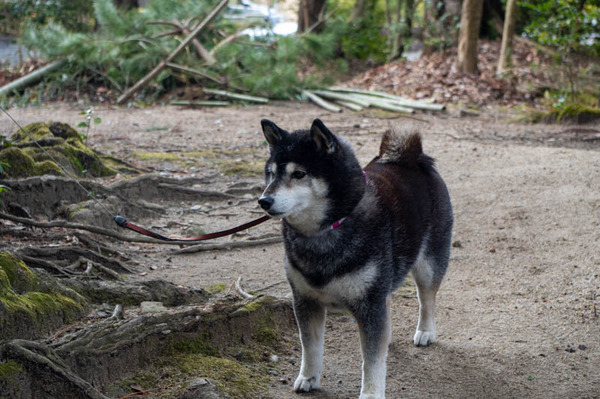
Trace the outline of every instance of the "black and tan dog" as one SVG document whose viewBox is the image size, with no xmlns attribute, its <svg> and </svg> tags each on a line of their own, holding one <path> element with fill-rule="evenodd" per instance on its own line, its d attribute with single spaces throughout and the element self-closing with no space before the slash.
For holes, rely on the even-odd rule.
<svg viewBox="0 0 600 399">
<path fill-rule="evenodd" d="M 266 119 L 261 122 L 264 134 L 270 146 L 270 155 L 265 168 L 267 186 L 258 203 L 269 215 L 283 219 L 283 233 L 286 253 L 285 268 L 293 293 L 295 313 L 302 346 L 302 365 L 294 386 L 295 391 L 309 391 L 320 386 L 326 312 L 328 308 L 342 308 L 351 311 L 359 326 L 363 363 L 361 398 L 385 398 L 386 360 L 391 334 L 390 299 L 392 293 L 410 272 L 417 286 L 419 302 L 419 319 L 414 338 L 414 345 L 426 346 L 437 341 L 434 314 L 435 297 L 448 265 L 453 219 L 451 203 L 445 184 L 435 169 L 433 159 L 423 153 L 420 136 L 416 134 L 399 135 L 389 132 L 384 134 L 379 154 L 362 170 L 349 144 L 331 132 L 317 118 L 309 129 L 288 133 Z"/>
</svg>

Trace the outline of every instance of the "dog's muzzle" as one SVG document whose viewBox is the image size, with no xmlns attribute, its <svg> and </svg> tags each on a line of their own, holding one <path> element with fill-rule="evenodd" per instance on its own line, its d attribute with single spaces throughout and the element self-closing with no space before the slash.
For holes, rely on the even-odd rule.
<svg viewBox="0 0 600 399">
<path fill-rule="evenodd" d="M 259 198 L 258 202 L 262 209 L 266 211 L 267 211 L 271 208 L 275 201 L 273 197 L 265 196 L 263 196 Z"/>
</svg>

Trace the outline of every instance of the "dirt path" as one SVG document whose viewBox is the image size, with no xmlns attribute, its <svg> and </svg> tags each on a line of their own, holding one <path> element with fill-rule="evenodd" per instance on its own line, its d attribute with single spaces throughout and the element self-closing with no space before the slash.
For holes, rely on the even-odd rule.
<svg viewBox="0 0 600 399">
<path fill-rule="evenodd" d="M 393 340 L 388 361 L 388 397 L 569 397 L 600 398 L 600 212 L 600 141 L 582 140 L 600 131 L 600 124 L 577 128 L 541 125 L 508 124 L 491 113 L 478 119 L 417 115 L 426 122 L 411 121 L 423 133 L 425 150 L 437 159 L 438 168 L 448 184 L 455 209 L 454 245 L 449 272 L 439 294 L 437 314 L 439 343 L 431 348 L 416 348 L 410 343 L 417 317 L 417 303 L 412 286 L 403 287 L 393 298 Z M 381 133 L 388 125 L 408 123 L 406 119 L 385 119 L 371 115 L 327 114 L 315 107 L 291 102 L 274 105 L 218 109 L 184 110 L 171 107 L 156 107 L 140 110 L 97 108 L 96 113 L 104 121 L 89 134 L 89 143 L 97 149 L 175 175 L 213 176 L 211 188 L 217 190 L 241 183 L 260 185 L 261 177 L 224 176 L 219 162 L 198 165 L 187 154 L 179 160 L 143 159 L 139 152 L 200 152 L 221 147 L 230 151 L 221 155 L 235 163 L 260 163 L 267 153 L 258 124 L 264 116 L 289 129 L 308 127 L 313 118 L 319 117 L 334 131 L 350 140 L 363 164 L 376 154 Z M 248 291 L 283 281 L 282 248 L 280 244 L 265 247 L 167 257 L 163 249 L 124 245 L 139 256 L 142 278 L 163 278 L 185 286 L 206 287 L 219 283 L 230 285 L 241 275 Z M 331 314 L 327 323 L 323 390 L 308 397 L 345 398 L 357 397 L 360 389 L 360 359 L 356 324 L 344 314 Z M 300 354 L 298 341 L 290 353 L 281 353 L 270 391 L 274 398 L 293 398 L 290 385 L 296 376 Z M 79 110 L 62 105 L 10 111 L 22 124 L 56 119 L 76 125 L 80 121 Z M 203 225 L 226 226 L 255 217 L 248 214 L 217 217 L 213 217 Z M 289 296 L 287 284 L 279 284 L 266 291 L 273 295 Z M 0 118 L 0 132 L 5 135 L 15 130 L 5 118 Z M 277 232 L 277 221 L 258 229 L 261 235 Z M 251 197 L 243 209 L 257 211 Z"/>
</svg>

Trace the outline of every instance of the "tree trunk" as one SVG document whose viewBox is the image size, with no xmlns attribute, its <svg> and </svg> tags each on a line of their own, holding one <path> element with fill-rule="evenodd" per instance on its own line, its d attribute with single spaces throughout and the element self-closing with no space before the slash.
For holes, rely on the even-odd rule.
<svg viewBox="0 0 600 399">
<path fill-rule="evenodd" d="M 483 0 L 464 0 L 462 8 L 460 29 L 459 33 L 458 54 L 456 67 L 458 71 L 463 73 L 474 74 L 478 73 L 477 62 L 477 57 L 478 49 L 477 44 L 483 8 Z"/>
<path fill-rule="evenodd" d="M 349 22 L 355 21 L 364 18 L 371 13 L 375 6 L 376 2 L 375 0 L 356 0 L 356 2 L 351 15 Z"/>
<path fill-rule="evenodd" d="M 325 0 L 300 0 L 298 15 L 298 32 L 305 32 L 312 26 L 319 21 L 321 13 L 324 8 L 325 4 Z M 318 32 L 318 28 L 314 30 Z"/>
<path fill-rule="evenodd" d="M 518 9 L 516 0 L 507 0 L 506 9 L 502 40 L 501 49 L 497 71 L 497 75 L 502 75 L 508 70 L 509 70 L 512 64 L 513 42 Z"/>
</svg>

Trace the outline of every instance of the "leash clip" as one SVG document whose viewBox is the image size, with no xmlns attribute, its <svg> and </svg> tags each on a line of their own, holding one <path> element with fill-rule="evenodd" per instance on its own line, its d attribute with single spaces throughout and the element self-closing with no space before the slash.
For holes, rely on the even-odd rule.
<svg viewBox="0 0 600 399">
<path fill-rule="evenodd" d="M 123 217 L 118 215 L 114 217 L 114 220 L 118 226 L 123 227 L 125 227 L 125 225 L 127 222 L 127 220 Z"/>
</svg>

